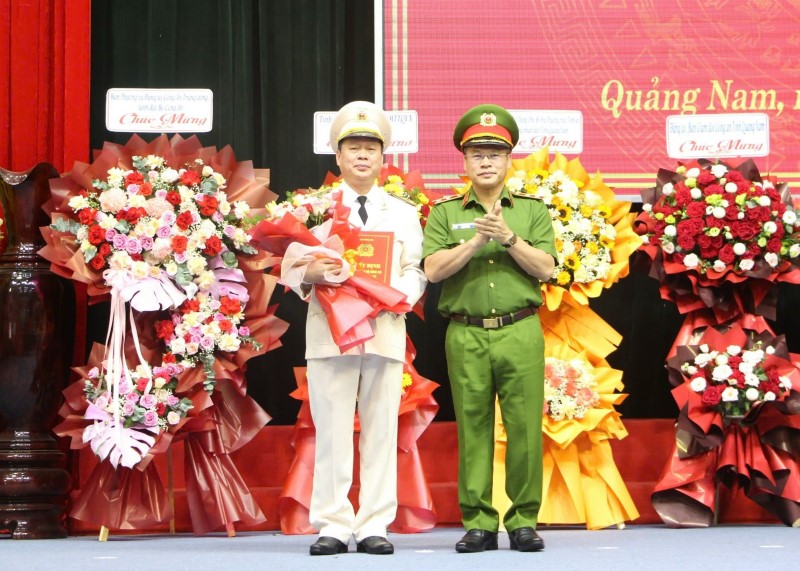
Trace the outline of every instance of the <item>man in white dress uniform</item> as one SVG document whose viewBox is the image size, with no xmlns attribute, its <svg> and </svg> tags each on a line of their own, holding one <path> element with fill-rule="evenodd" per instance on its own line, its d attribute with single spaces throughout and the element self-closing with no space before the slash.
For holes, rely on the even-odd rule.
<svg viewBox="0 0 800 571">
<path fill-rule="evenodd" d="M 388 525 L 395 519 L 397 504 L 397 432 L 406 344 L 405 316 L 384 311 L 372 322 L 375 337 L 343 353 L 333 340 L 326 318 L 315 295 L 315 284 L 335 285 L 325 280 L 326 272 L 339 270 L 341 261 L 323 257 L 307 263 L 302 285 L 294 290 L 309 301 L 306 335 L 307 372 L 311 411 L 316 430 L 315 464 L 309 520 L 319 532 L 318 540 L 310 547 L 310 555 L 329 555 L 347 552 L 350 538 L 354 537 L 358 552 L 373 554 L 392 554 L 395 548 L 386 538 Z M 366 231 L 390 232 L 394 235 L 390 285 L 404 294 L 409 305 L 413 305 L 423 293 L 427 281 L 420 267 L 423 236 L 415 206 L 383 190 L 376 182 L 383 163 L 383 152 L 391 137 L 390 123 L 384 111 L 371 102 L 356 101 L 345 105 L 335 116 L 331 126 L 331 143 L 343 180 L 339 187 L 344 205 L 351 208 L 349 223 Z M 354 415 L 357 402 L 360 424 L 360 483 L 359 508 L 357 514 L 347 497 L 352 481 Z"/>
</svg>

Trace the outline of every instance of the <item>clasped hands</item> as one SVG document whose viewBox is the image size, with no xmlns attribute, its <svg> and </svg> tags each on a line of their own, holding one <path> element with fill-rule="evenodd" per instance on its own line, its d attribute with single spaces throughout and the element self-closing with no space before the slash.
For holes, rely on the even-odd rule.
<svg viewBox="0 0 800 571">
<path fill-rule="evenodd" d="M 510 240 L 513 234 L 507 225 L 503 217 L 501 204 L 498 199 L 491 211 L 481 218 L 476 218 L 474 222 L 476 233 L 476 237 L 481 244 L 488 243 L 489 240 L 493 240 L 503 245 Z"/>
<path fill-rule="evenodd" d="M 323 257 L 316 257 L 307 264 L 305 273 L 303 278 L 303 282 L 310 285 L 311 284 L 323 285 L 331 287 L 340 287 L 341 283 L 330 282 L 325 277 L 327 273 L 334 273 L 339 271 L 342 265 L 342 260 L 325 256 Z"/>
</svg>

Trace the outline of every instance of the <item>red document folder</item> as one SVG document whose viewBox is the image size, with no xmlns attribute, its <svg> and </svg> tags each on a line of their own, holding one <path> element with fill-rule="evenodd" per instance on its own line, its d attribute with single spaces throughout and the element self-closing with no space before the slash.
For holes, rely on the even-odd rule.
<svg viewBox="0 0 800 571">
<path fill-rule="evenodd" d="M 381 232 L 361 231 L 359 235 L 359 244 L 356 258 L 357 270 L 369 275 L 386 285 L 390 285 L 391 277 L 393 238 L 393 232 Z"/>
</svg>

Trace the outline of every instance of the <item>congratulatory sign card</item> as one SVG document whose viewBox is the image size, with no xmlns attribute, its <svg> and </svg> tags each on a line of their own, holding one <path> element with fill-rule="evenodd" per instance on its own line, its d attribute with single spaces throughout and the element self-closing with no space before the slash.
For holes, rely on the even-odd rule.
<svg viewBox="0 0 800 571">
<path fill-rule="evenodd" d="M 770 117 L 763 113 L 741 113 L 737 114 L 719 114 L 673 115 L 666 118 L 666 142 L 668 156 L 678 159 L 705 158 L 719 158 L 743 156 L 752 157 L 763 157 L 769 155 L 770 144 Z"/>
<path fill-rule="evenodd" d="M 157 133 L 175 133 L 208 132 L 212 130 L 213 106 L 213 92 L 208 89 L 158 89 L 112 88 L 107 91 L 106 100 L 106 130 L 116 132 Z"/>
</svg>

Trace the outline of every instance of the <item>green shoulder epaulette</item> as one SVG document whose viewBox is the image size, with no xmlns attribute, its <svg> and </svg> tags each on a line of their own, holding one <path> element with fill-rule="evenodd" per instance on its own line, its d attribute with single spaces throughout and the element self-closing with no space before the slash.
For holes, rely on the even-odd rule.
<svg viewBox="0 0 800 571">
<path fill-rule="evenodd" d="M 449 196 L 443 197 L 434 201 L 434 205 L 437 205 L 442 203 L 451 201 L 457 199 L 463 199 L 463 195 L 458 194 L 454 194 Z"/>
<path fill-rule="evenodd" d="M 387 192 L 388 195 L 400 200 L 416 208 L 417 205 L 409 196 L 399 195 L 391 192 Z"/>
</svg>

